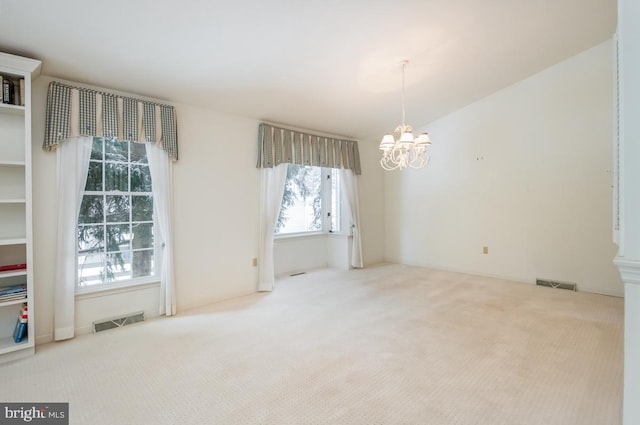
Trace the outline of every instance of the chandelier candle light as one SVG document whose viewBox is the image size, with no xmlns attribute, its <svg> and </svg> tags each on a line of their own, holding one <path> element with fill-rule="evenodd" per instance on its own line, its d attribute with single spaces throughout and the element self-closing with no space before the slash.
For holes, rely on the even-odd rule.
<svg viewBox="0 0 640 425">
<path fill-rule="evenodd" d="M 393 137 L 395 136 L 389 133 L 384 136 L 380 144 L 379 148 L 382 152 L 382 157 L 380 161 L 381 166 L 388 171 L 397 169 L 401 170 L 408 167 L 416 169 L 425 166 L 429 160 L 429 155 L 426 149 L 432 144 L 427 133 L 422 133 L 414 138 L 412 126 L 405 124 L 405 66 L 409 62 L 406 60 L 402 62 L 402 122 L 394 131 L 400 138 Z"/>
</svg>

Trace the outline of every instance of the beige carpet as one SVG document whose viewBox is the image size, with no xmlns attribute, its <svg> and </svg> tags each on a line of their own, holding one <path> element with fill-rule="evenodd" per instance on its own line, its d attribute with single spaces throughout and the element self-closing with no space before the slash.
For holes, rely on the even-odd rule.
<svg viewBox="0 0 640 425">
<path fill-rule="evenodd" d="M 621 423 L 623 328 L 623 299 L 539 287 L 467 275 L 396 265 L 386 265 L 349 272 L 321 270 L 279 280 L 275 293 L 246 296 L 180 315 L 38 347 L 36 356 L 0 367 L 0 401 L 70 402 L 71 424 L 101 425 L 138 424 L 397 424 L 612 425 Z"/>
</svg>

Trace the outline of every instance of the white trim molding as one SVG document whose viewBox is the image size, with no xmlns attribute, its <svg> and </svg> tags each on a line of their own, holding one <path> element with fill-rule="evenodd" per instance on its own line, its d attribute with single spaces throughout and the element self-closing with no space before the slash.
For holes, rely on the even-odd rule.
<svg viewBox="0 0 640 425">
<path fill-rule="evenodd" d="M 626 259 L 623 257 L 616 257 L 614 260 L 615 265 L 617 266 L 621 276 L 624 283 L 636 284 L 640 285 L 640 260 L 636 260 Z"/>
<path fill-rule="evenodd" d="M 2 52 L 0 52 L 0 60 L 3 64 L 3 67 L 12 68 L 16 70 L 22 71 L 27 70 L 31 75 L 31 79 L 35 79 L 40 75 L 41 67 L 41 61 L 33 59 L 17 56 Z"/>
</svg>

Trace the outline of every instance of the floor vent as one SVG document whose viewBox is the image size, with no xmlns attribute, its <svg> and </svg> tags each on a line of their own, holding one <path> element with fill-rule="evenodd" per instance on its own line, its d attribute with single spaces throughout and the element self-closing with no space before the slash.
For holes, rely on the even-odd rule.
<svg viewBox="0 0 640 425">
<path fill-rule="evenodd" d="M 144 321 L 144 312 L 135 312 L 122 317 L 108 319 L 104 319 L 100 321 L 93 322 L 94 333 L 100 332 L 106 330 L 120 327 L 143 321 Z"/>
<path fill-rule="evenodd" d="M 575 283 L 565 282 L 560 282 L 548 280 L 537 279 L 536 281 L 536 285 L 541 286 L 556 288 L 574 291 L 577 291 L 577 286 Z"/>
<path fill-rule="evenodd" d="M 306 272 L 299 272 L 291 274 L 288 276 L 296 276 L 306 274 Z"/>
</svg>

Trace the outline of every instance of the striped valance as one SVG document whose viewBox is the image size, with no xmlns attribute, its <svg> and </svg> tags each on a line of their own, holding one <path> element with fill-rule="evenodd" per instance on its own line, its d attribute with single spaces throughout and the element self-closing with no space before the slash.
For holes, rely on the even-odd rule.
<svg viewBox="0 0 640 425">
<path fill-rule="evenodd" d="M 50 83 L 47 101 L 45 136 L 43 150 L 55 150 L 59 143 L 68 138 L 79 136 L 114 137 L 123 140 L 154 143 L 162 146 L 172 160 L 177 160 L 178 155 L 175 107 L 78 87 L 74 87 L 54 81 Z"/>
<path fill-rule="evenodd" d="M 357 141 L 336 138 L 306 133 L 294 130 L 261 123 L 259 129 L 258 168 L 270 168 L 285 163 L 333 168 L 351 169 L 357 175 L 361 174 L 361 168 Z"/>
</svg>

